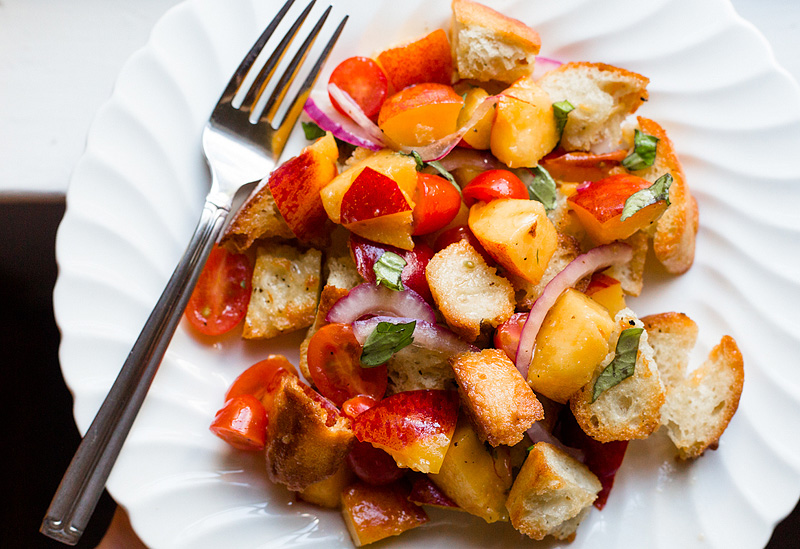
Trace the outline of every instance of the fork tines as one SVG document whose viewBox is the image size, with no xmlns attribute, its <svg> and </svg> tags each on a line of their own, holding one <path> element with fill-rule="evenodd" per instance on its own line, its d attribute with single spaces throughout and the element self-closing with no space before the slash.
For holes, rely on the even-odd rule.
<svg viewBox="0 0 800 549">
<path fill-rule="evenodd" d="M 325 10 L 294 55 L 262 108 L 259 104 L 266 89 L 288 48 L 299 32 L 315 4 L 315 0 L 312 0 L 300 14 L 258 72 L 246 93 L 239 110 L 249 115 L 252 122 L 268 122 L 275 130 L 282 127 L 288 122 L 293 125 L 294 121 L 287 119 L 298 114 L 320 71 L 341 33 L 348 18 L 344 16 L 296 93 L 283 118 L 276 126 L 273 119 L 300 70 L 310 50 L 321 31 L 331 11 L 331 5 Z M 288 0 L 256 41 L 235 72 L 223 94 L 219 104 L 230 104 L 239 92 L 247 75 L 254 67 L 256 60 L 295 1 Z"/>
</svg>

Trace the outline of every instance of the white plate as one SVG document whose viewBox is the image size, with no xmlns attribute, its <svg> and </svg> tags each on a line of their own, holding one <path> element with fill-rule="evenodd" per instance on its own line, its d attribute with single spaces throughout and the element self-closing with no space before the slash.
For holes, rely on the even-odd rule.
<svg viewBox="0 0 800 549">
<path fill-rule="evenodd" d="M 606 508 L 585 521 L 571 547 L 763 547 L 777 522 L 791 510 L 800 495 L 800 377 L 796 374 L 800 331 L 795 308 L 800 302 L 800 216 L 796 213 L 800 198 L 800 96 L 797 85 L 776 65 L 764 39 L 723 0 L 498 1 L 487 3 L 534 26 L 542 34 L 542 54 L 562 60 L 603 60 L 649 76 L 650 101 L 639 112 L 663 123 L 680 152 L 702 215 L 695 266 L 684 276 L 675 278 L 648 271 L 643 297 L 630 302 L 639 315 L 678 309 L 699 322 L 698 362 L 725 333 L 735 336 L 745 357 L 746 381 L 739 410 L 717 449 L 691 465 L 677 464 L 663 435 L 632 443 Z M 111 99 L 99 112 L 68 192 L 68 208 L 58 234 L 57 253 L 60 271 L 54 297 L 57 320 L 62 333 L 61 362 L 65 378 L 75 397 L 75 419 L 84 433 L 193 230 L 209 182 L 199 144 L 201 127 L 229 76 L 280 2 L 197 0 L 176 6 L 157 25 L 148 44 L 125 65 Z M 296 363 L 300 333 L 276 343 L 242 342 L 237 332 L 217 342 L 199 341 L 181 325 L 107 486 L 115 499 L 128 510 L 137 533 L 152 547 L 267 547 L 287 545 L 351 546 L 339 515 L 302 504 L 264 478 L 262 458 L 231 451 L 207 430 L 226 388 L 238 373 L 271 350 L 283 350 Z M 330 26 L 346 12 L 352 16 L 326 70 L 350 55 L 367 54 L 449 23 L 449 1 L 336 1 Z M 488 526 L 463 514 L 432 513 L 433 523 L 392 540 L 391 546 L 531 546 L 507 524 Z M 284 156 L 296 154 L 305 141 L 296 130 Z"/>
</svg>

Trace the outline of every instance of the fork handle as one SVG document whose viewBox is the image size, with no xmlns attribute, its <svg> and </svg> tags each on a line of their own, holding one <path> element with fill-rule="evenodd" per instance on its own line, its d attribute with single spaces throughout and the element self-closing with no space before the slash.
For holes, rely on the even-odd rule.
<svg viewBox="0 0 800 549">
<path fill-rule="evenodd" d="M 63 543 L 74 545 L 79 541 L 102 493 L 109 475 L 150 386 L 187 303 L 198 277 L 223 227 L 232 201 L 226 197 L 214 196 L 207 199 L 197 226 L 189 244 L 130 352 L 106 398 L 81 442 L 53 498 L 40 528 L 40 532 Z"/>
</svg>

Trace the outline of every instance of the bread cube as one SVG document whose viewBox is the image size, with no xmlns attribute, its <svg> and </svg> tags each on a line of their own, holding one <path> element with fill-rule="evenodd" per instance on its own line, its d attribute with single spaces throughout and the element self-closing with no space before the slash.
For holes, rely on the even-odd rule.
<svg viewBox="0 0 800 549">
<path fill-rule="evenodd" d="M 355 438 L 350 426 L 350 420 L 339 413 L 335 405 L 301 382 L 295 375 L 281 376 L 280 384 L 276 390 L 268 422 L 265 453 L 267 473 L 272 482 L 283 484 L 292 491 L 301 491 L 333 475 L 340 469 Z"/>
<path fill-rule="evenodd" d="M 512 525 L 519 531 L 535 540 L 541 540 L 550 535 L 560 540 L 571 540 L 579 523 L 588 513 L 602 487 L 600 481 L 587 467 L 559 449 L 545 442 L 540 442 L 534 445 L 513 484 L 506 503 Z"/>
<path fill-rule="evenodd" d="M 624 329 L 644 326 L 630 309 L 624 309 L 615 316 L 616 327 L 609 341 L 610 352 L 595 370 L 591 380 L 570 398 L 570 407 L 580 427 L 591 437 L 601 442 L 646 438 L 661 426 L 661 408 L 665 400 L 665 392 L 654 357 L 654 352 L 648 341 L 647 331 L 641 333 L 633 375 L 601 393 L 593 403 L 592 395 L 595 384 L 599 375 L 614 358 L 617 340 Z"/>
<path fill-rule="evenodd" d="M 489 331 L 510 318 L 514 311 L 514 291 L 510 282 L 505 278 L 497 274 L 496 269 L 487 265 L 482 256 L 467 242 L 463 240 L 452 244 L 436 253 L 427 266 L 426 275 L 434 300 L 449 327 L 457 334 L 467 341 L 474 342 L 483 330 Z"/>
<path fill-rule="evenodd" d="M 463 406 L 480 438 L 493 446 L 504 445 L 513 445 L 522 440 L 525 431 L 544 416 L 542 407 L 533 391 L 514 364 L 502 350 L 489 348 L 478 352 L 460 353 L 449 360 L 455 374 Z"/>
<path fill-rule="evenodd" d="M 695 345 L 698 333 L 698 328 L 695 322 L 685 314 L 674 312 L 668 312 L 644 316 L 641 320 L 648 334 L 648 341 L 654 351 L 654 358 L 659 370 L 659 374 L 667 392 L 681 383 L 685 379 L 691 351 Z"/>
<path fill-rule="evenodd" d="M 609 276 L 620 281 L 623 290 L 625 294 L 633 296 L 639 296 L 642 290 L 644 279 L 644 272 L 649 245 L 650 237 L 643 231 L 638 231 L 623 241 L 632 247 L 633 253 L 631 260 L 625 263 L 612 265 L 606 272 Z"/>
<path fill-rule="evenodd" d="M 296 237 L 280 213 L 270 190 L 267 179 L 263 179 L 257 186 L 228 223 L 220 243 L 231 251 L 240 253 L 246 250 L 257 240 L 263 238 L 289 240 Z"/>
<path fill-rule="evenodd" d="M 322 480 L 309 485 L 304 489 L 297 493 L 298 497 L 303 501 L 326 508 L 333 509 L 337 509 L 341 508 L 341 496 L 346 487 L 356 480 L 356 477 L 345 461 L 334 474 Z"/>
<path fill-rule="evenodd" d="M 306 327 L 313 322 L 319 293 L 321 266 L 321 253 L 313 248 L 303 251 L 288 245 L 274 243 L 268 246 L 258 247 L 252 282 L 252 293 L 244 323 L 243 337 L 249 339 L 265 339 Z"/>
<path fill-rule="evenodd" d="M 698 211 L 696 201 L 689 190 L 683 168 L 672 143 L 663 127 L 651 120 L 643 117 L 638 117 L 639 128 L 644 133 L 659 139 L 656 149 L 656 158 L 653 165 L 643 170 L 633 171 L 634 174 L 653 182 L 666 173 L 670 173 L 674 179 L 670 189 L 670 205 L 657 222 L 653 236 L 653 245 L 656 258 L 663 264 L 667 271 L 673 274 L 682 274 L 690 268 L 694 260 L 696 234 L 698 230 Z"/>
<path fill-rule="evenodd" d="M 448 361 L 451 354 L 440 350 L 423 347 L 413 343 L 393 355 L 386 364 L 388 377 L 387 395 L 393 394 L 405 391 L 434 389 L 445 390 L 456 390 L 454 373 Z"/>
<path fill-rule="evenodd" d="M 473 79 L 486 82 L 494 80 L 509 83 L 532 73 L 536 57 L 540 48 L 540 38 L 537 32 L 518 20 L 505 16 L 490 8 L 469 0 L 454 0 L 452 4 L 453 18 L 451 33 L 451 43 L 458 73 L 461 79 Z"/>
<path fill-rule="evenodd" d="M 536 83 L 548 93 L 553 102 L 568 101 L 576 108 L 569 113 L 561 138 L 560 144 L 566 151 L 590 151 L 594 145 L 604 144 L 611 148 L 619 146 L 622 140 L 622 123 L 627 116 L 635 112 L 648 98 L 647 86 L 650 80 L 641 75 L 623 69 L 600 63 L 578 62 L 569 62 L 547 73 Z"/>
<path fill-rule="evenodd" d="M 724 335 L 719 344 L 712 349 L 707 360 L 686 378 L 672 387 L 668 392 L 662 412 L 662 424 L 666 427 L 668 435 L 677 448 L 681 459 L 693 459 L 699 457 L 709 448 L 714 449 L 737 409 L 743 386 L 744 379 L 743 358 L 734 339 Z"/>
</svg>

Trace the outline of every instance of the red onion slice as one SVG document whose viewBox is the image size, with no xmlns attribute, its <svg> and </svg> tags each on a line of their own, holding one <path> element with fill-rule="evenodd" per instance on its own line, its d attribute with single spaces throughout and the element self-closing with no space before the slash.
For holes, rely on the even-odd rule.
<svg viewBox="0 0 800 549">
<path fill-rule="evenodd" d="M 536 337 L 546 315 L 563 291 L 576 285 L 578 281 L 600 269 L 604 269 L 612 265 L 630 261 L 633 253 L 632 248 L 627 244 L 620 242 L 612 242 L 592 249 L 576 258 L 571 262 L 546 285 L 542 293 L 532 307 L 527 320 L 523 328 L 517 350 L 516 365 L 523 376 L 527 380 L 528 370 L 532 360 Z"/>
<path fill-rule="evenodd" d="M 478 348 L 471 344 L 464 341 L 451 331 L 433 322 L 400 317 L 379 316 L 353 322 L 353 331 L 356 338 L 362 345 L 380 322 L 389 322 L 394 324 L 411 322 L 417 320 L 413 336 L 415 345 L 449 354 L 457 354 L 463 352 L 479 352 Z"/>
<path fill-rule="evenodd" d="M 321 91 L 315 91 L 309 96 L 304 107 L 305 113 L 323 130 L 332 132 L 335 137 L 350 144 L 376 151 L 381 150 L 383 146 L 382 142 L 377 142 L 360 127 L 351 120 L 344 116 L 332 106 L 326 93 Z"/>
<path fill-rule="evenodd" d="M 535 60 L 534 69 L 532 76 L 535 82 L 545 74 L 562 65 L 562 62 L 549 58 L 537 56 Z"/>
<path fill-rule="evenodd" d="M 345 296 L 335 303 L 326 316 L 326 321 L 338 323 L 352 323 L 366 315 L 400 317 L 405 317 L 428 322 L 435 322 L 435 315 L 431 306 L 418 294 L 411 290 L 395 291 L 384 286 L 370 283 L 364 283 L 355 287 Z"/>
<path fill-rule="evenodd" d="M 375 143 L 385 146 L 388 144 L 385 136 L 378 126 L 365 114 L 361 108 L 351 96 L 333 83 L 329 83 L 327 89 L 329 95 L 346 113 L 363 131 L 368 138 Z"/>
</svg>

